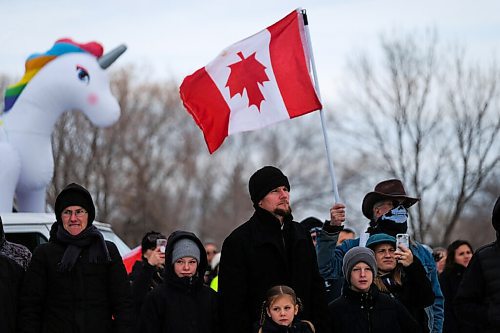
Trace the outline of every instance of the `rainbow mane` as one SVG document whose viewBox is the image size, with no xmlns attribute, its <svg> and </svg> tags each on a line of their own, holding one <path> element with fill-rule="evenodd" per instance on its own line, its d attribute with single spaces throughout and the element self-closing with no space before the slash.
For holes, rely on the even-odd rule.
<svg viewBox="0 0 500 333">
<path fill-rule="evenodd" d="M 22 79 L 18 83 L 8 86 L 5 93 L 4 108 L 4 112 L 9 111 L 13 106 L 20 95 L 26 86 L 30 81 L 38 72 L 45 65 L 57 57 L 69 53 L 82 53 L 87 52 L 97 57 L 101 57 L 103 53 L 103 48 L 98 42 L 91 42 L 84 44 L 77 43 L 70 39 L 60 39 L 55 42 L 52 48 L 44 53 L 38 53 L 30 55 L 27 59 L 25 65 L 25 73 Z"/>
</svg>

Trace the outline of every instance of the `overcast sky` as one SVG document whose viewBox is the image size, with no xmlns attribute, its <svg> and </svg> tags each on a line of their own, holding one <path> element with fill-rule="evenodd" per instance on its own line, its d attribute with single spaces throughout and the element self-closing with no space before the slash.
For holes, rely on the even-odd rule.
<svg viewBox="0 0 500 333">
<path fill-rule="evenodd" d="M 491 59 L 491 55 L 498 52 L 500 37 L 500 0 L 345 0 L 312 0 L 308 1 L 282 0 L 218 0 L 206 1 L 200 0 L 158 1 L 106 0 L 0 0 L 0 20 L 2 27 L 0 34 L 0 72 L 18 78 L 24 74 L 24 61 L 31 53 L 47 51 L 57 38 L 70 37 L 80 42 L 95 40 L 101 42 L 107 51 L 120 43 L 125 43 L 129 49 L 120 60 L 119 65 L 133 64 L 147 69 L 157 78 L 175 77 L 180 82 L 182 78 L 208 63 L 224 48 L 263 29 L 277 21 L 297 7 L 305 8 L 308 13 L 311 35 L 321 89 L 324 97 L 335 98 L 333 93 L 341 80 L 348 57 L 363 49 L 374 53 L 378 48 L 381 33 L 424 31 L 427 27 L 436 28 L 441 40 L 462 43 L 475 56 Z"/>
</svg>

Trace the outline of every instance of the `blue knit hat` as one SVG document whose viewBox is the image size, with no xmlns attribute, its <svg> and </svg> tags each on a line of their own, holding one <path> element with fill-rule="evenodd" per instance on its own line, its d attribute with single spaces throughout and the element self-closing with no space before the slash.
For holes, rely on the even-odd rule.
<svg viewBox="0 0 500 333">
<path fill-rule="evenodd" d="M 366 243 L 366 247 L 373 249 L 376 245 L 384 243 L 385 244 L 390 244 L 396 246 L 396 238 L 387 234 L 383 233 L 378 233 L 380 234 L 375 234 L 370 236 L 367 241 Z"/>
</svg>

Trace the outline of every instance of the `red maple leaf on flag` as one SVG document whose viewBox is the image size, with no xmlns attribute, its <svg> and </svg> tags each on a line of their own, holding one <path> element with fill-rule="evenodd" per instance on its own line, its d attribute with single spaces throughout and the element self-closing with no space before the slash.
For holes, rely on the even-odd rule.
<svg viewBox="0 0 500 333">
<path fill-rule="evenodd" d="M 241 51 L 236 54 L 241 58 L 241 61 L 232 64 L 228 66 L 231 70 L 226 86 L 229 87 L 231 98 L 238 94 L 243 95 L 243 91 L 246 89 L 249 102 L 248 106 L 255 105 L 260 113 L 260 105 L 264 98 L 258 86 L 263 84 L 263 82 L 269 81 L 269 79 L 265 72 L 266 67 L 255 58 L 256 53 L 255 52 L 246 58 L 245 59 Z"/>
</svg>

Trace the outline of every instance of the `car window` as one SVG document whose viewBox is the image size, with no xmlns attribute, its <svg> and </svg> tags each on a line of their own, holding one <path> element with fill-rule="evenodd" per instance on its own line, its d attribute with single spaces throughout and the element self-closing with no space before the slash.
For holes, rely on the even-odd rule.
<svg viewBox="0 0 500 333">
<path fill-rule="evenodd" d="M 34 249 L 39 245 L 48 242 L 47 238 L 42 234 L 37 232 L 16 232 L 12 233 L 6 233 L 6 239 L 11 242 L 24 245 L 33 253 Z"/>
<path fill-rule="evenodd" d="M 117 235 L 110 231 L 101 229 L 100 231 L 103 235 L 106 241 L 107 240 L 112 241 L 117 247 L 122 257 L 131 251 L 130 249 Z"/>
</svg>

